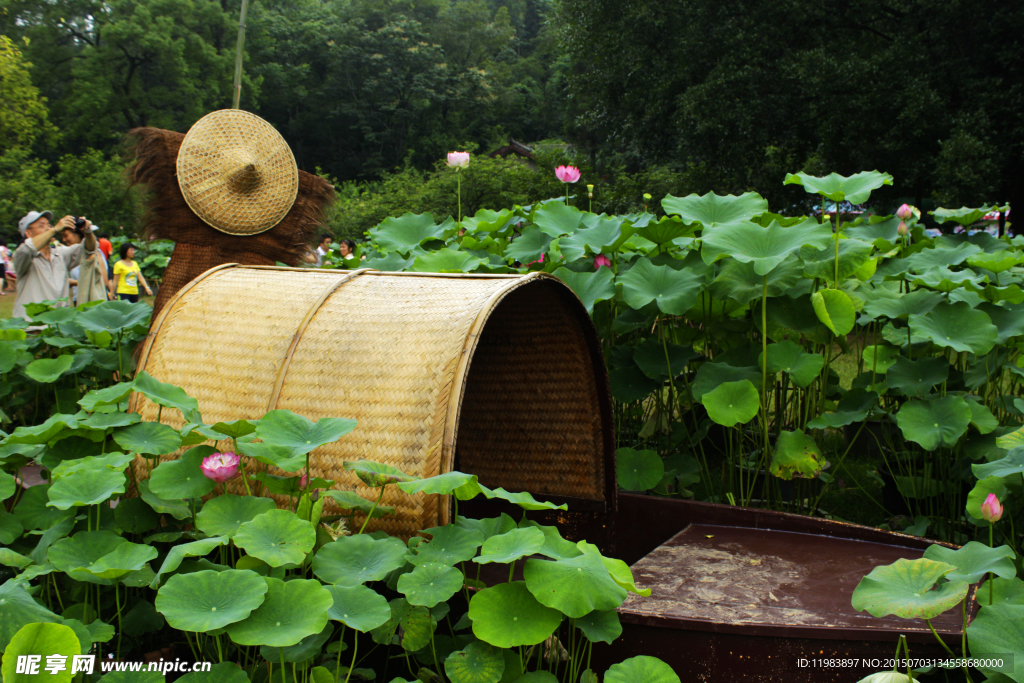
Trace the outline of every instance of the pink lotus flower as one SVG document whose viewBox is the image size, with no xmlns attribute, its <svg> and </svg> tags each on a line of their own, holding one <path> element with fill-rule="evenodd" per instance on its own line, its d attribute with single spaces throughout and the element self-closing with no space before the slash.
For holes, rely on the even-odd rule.
<svg viewBox="0 0 1024 683">
<path fill-rule="evenodd" d="M 600 269 L 602 267 L 611 267 L 612 263 L 607 257 L 602 254 L 595 257 L 594 264 L 595 271 Z"/>
<path fill-rule="evenodd" d="M 544 263 L 545 256 L 546 255 L 542 253 L 538 259 L 534 261 L 527 263 L 526 266 L 528 267 L 534 264 L 539 263 Z"/>
<path fill-rule="evenodd" d="M 1003 513 L 1003 509 L 997 497 L 994 493 L 989 493 L 981 507 L 981 512 L 984 519 L 992 524 L 999 521 Z"/>
<path fill-rule="evenodd" d="M 240 459 L 234 452 L 227 452 L 225 453 L 215 453 L 205 458 L 200 467 L 204 476 L 216 482 L 221 483 L 233 478 L 238 474 Z"/>
<path fill-rule="evenodd" d="M 909 219 L 914 214 L 910 206 L 904 203 L 899 208 L 896 212 L 896 216 L 902 221 Z"/>
<path fill-rule="evenodd" d="M 562 183 L 575 183 L 580 179 L 581 175 L 579 169 L 573 166 L 560 166 L 555 169 L 556 176 Z"/>
<path fill-rule="evenodd" d="M 905 223 L 901 220 L 897 229 L 898 235 L 902 237 L 907 235 L 909 231 Z"/>
<path fill-rule="evenodd" d="M 300 489 L 305 489 L 308 483 L 308 475 L 304 472 L 300 477 L 300 481 L 299 483 Z"/>
<path fill-rule="evenodd" d="M 447 154 L 447 166 L 459 169 L 464 168 L 468 166 L 470 158 L 470 154 L 467 152 L 460 152 L 454 151 Z"/>
</svg>

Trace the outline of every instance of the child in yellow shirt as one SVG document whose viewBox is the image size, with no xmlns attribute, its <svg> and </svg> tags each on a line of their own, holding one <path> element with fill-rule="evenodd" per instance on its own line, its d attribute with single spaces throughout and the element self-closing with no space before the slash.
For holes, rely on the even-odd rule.
<svg viewBox="0 0 1024 683">
<path fill-rule="evenodd" d="M 126 242 L 122 244 L 119 251 L 121 259 L 114 265 L 113 270 L 114 277 L 110 282 L 111 296 L 134 303 L 139 301 L 138 288 L 140 281 L 148 296 L 152 296 L 152 292 L 142 274 L 139 265 L 133 260 L 136 250 L 135 244 Z"/>
</svg>

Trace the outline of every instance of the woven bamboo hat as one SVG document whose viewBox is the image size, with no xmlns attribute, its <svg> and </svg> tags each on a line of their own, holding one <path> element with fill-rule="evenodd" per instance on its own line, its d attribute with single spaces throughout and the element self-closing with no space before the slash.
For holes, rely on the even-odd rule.
<svg viewBox="0 0 1024 683">
<path fill-rule="evenodd" d="M 266 121 L 246 111 L 233 109 L 213 112 L 200 119 L 189 131 L 182 142 L 176 163 L 178 183 L 187 204 L 198 217 L 216 230 L 233 235 L 254 235 L 271 229 L 282 220 L 294 203 L 298 190 L 298 170 L 293 154 L 282 136 Z"/>
</svg>

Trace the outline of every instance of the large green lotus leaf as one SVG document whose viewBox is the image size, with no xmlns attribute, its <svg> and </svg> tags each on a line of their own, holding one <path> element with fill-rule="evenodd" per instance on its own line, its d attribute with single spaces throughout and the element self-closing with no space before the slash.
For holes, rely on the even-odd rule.
<svg viewBox="0 0 1024 683">
<path fill-rule="evenodd" d="M 177 683 L 250 683 L 243 669 L 233 662 L 223 662 L 213 664 L 209 671 L 191 672 L 177 679 Z M 163 677 L 156 683 L 163 683 Z"/>
<path fill-rule="evenodd" d="M 200 467 L 204 459 L 215 452 L 214 447 L 204 445 L 194 447 L 175 460 L 163 462 L 154 469 L 150 477 L 150 490 L 163 499 L 176 499 L 199 498 L 213 491 L 217 483 L 204 475 Z"/>
<path fill-rule="evenodd" d="M 163 575 L 174 571 L 179 568 L 183 560 L 188 557 L 202 557 L 207 555 L 217 548 L 227 544 L 230 539 L 226 536 L 217 536 L 188 543 L 178 544 L 171 547 L 159 569 L 150 583 L 151 588 L 157 588 Z"/>
<path fill-rule="evenodd" d="M 426 253 L 417 256 L 411 270 L 417 272 L 452 273 L 463 273 L 475 271 L 480 265 L 487 263 L 487 259 L 476 256 L 466 251 L 461 251 L 450 248 L 444 248 L 439 250 Z"/>
<path fill-rule="evenodd" d="M 559 249 L 566 262 L 572 262 L 588 254 L 600 254 L 621 238 L 621 220 L 615 221 L 604 220 L 599 222 L 593 228 L 581 229 L 569 236 L 559 239 Z M 643 231 L 652 228 L 649 226 L 639 233 L 650 239 Z"/>
<path fill-rule="evenodd" d="M 301 481 L 301 476 L 281 476 L 268 474 L 264 472 L 259 472 L 251 475 L 251 478 L 260 482 L 270 494 L 299 498 L 303 492 L 300 487 Z M 317 477 L 313 477 L 307 481 L 307 488 L 311 490 L 328 488 L 335 482 Z"/>
<path fill-rule="evenodd" d="M 334 601 L 328 613 L 330 619 L 342 622 L 348 627 L 360 632 L 368 632 L 388 622 L 391 617 L 391 611 L 387 600 L 377 592 L 363 585 L 347 586 L 334 585 L 325 587 L 331 595 Z"/>
<path fill-rule="evenodd" d="M 241 525 L 254 519 L 259 515 L 276 509 L 274 501 L 268 498 L 248 496 L 239 496 L 232 494 L 224 494 L 213 498 L 206 503 L 197 515 L 196 519 L 199 530 L 208 535 L 215 536 L 234 537 Z"/>
<path fill-rule="evenodd" d="M 66 429 L 73 430 L 78 427 L 78 416 L 67 414 L 55 414 L 39 425 L 28 427 L 19 427 L 4 441 L 5 445 L 14 444 L 44 444 L 49 442 L 58 434 Z"/>
<path fill-rule="evenodd" d="M 134 377 L 134 390 L 144 395 L 148 399 L 158 405 L 179 410 L 186 422 L 201 422 L 197 399 L 191 397 L 181 388 L 171 384 L 158 381 L 143 370 Z"/>
<path fill-rule="evenodd" d="M 749 380 L 756 388 L 761 386 L 762 376 L 759 368 L 751 366 L 738 367 L 718 362 L 704 362 L 698 370 L 691 386 L 691 392 L 695 400 L 700 401 L 705 393 L 711 391 L 722 383 Z"/>
<path fill-rule="evenodd" d="M 819 376 L 824 365 L 824 357 L 817 353 L 807 353 L 797 344 L 788 340 L 767 345 L 767 370 L 769 374 L 784 372 L 789 374 L 791 382 L 797 387 L 805 388 Z M 763 351 L 758 358 L 759 364 L 763 364 Z"/>
<path fill-rule="evenodd" d="M 986 302 L 981 304 L 977 308 L 985 313 L 998 329 L 997 344 L 1006 345 L 1008 341 L 1016 337 L 1024 335 L 1024 305 L 997 305 Z"/>
<path fill-rule="evenodd" d="M 577 618 L 596 610 L 616 609 L 625 599 L 628 593 L 616 583 L 600 559 L 592 554 L 586 553 L 574 558 L 554 561 L 532 559 L 525 561 L 524 576 L 528 588 L 541 604 L 560 611 L 570 617 Z"/>
<path fill-rule="evenodd" d="M 604 683 L 680 683 L 680 679 L 668 664 L 657 658 L 649 656 L 636 656 L 613 665 L 609 668 L 604 677 Z"/>
<path fill-rule="evenodd" d="M 922 446 L 925 450 L 932 451 L 940 446 L 953 447 L 966 431 L 972 416 L 971 409 L 964 399 L 957 396 L 948 395 L 944 397 L 927 400 L 912 400 L 902 405 L 896 416 L 898 426 L 906 439 Z"/>
<path fill-rule="evenodd" d="M 104 456 L 87 457 L 63 462 L 51 472 L 55 483 L 48 489 L 49 505 L 58 509 L 65 510 L 71 507 L 77 507 L 101 503 L 116 495 L 125 493 L 126 479 L 123 470 L 132 457 L 119 453 L 111 453 Z M 118 461 L 116 455 L 128 459 Z M 120 462 L 120 466 L 115 469 L 112 465 Z"/>
<path fill-rule="evenodd" d="M 1022 428 L 996 438 L 996 447 L 1008 450 L 1024 446 L 1024 428 Z"/>
<path fill-rule="evenodd" d="M 763 276 L 769 273 L 789 256 L 805 246 L 824 248 L 833 237 L 828 225 L 818 224 L 813 218 L 788 228 L 784 228 L 775 220 L 766 228 L 750 222 L 734 223 L 704 233 L 701 255 L 705 263 L 710 264 L 729 255 L 739 261 L 753 263 L 755 274 Z"/>
<path fill-rule="evenodd" d="M 708 287 L 712 296 L 717 300 L 731 299 L 743 304 L 762 298 L 764 284 L 767 284 L 767 296 L 775 298 L 784 295 L 795 287 L 802 277 L 802 262 L 795 256 L 791 255 L 784 260 L 765 277 L 756 273 L 754 263 L 728 259 L 721 265 L 715 278 Z"/>
<path fill-rule="evenodd" d="M 865 299 L 863 313 L 867 318 L 872 320 L 879 317 L 887 317 L 893 319 L 906 317 L 912 314 L 925 314 L 932 310 L 936 305 L 944 300 L 942 293 L 925 290 L 917 290 L 903 294 L 880 288 L 859 290 L 858 294 Z"/>
<path fill-rule="evenodd" d="M 964 546 L 956 550 L 935 544 L 928 547 L 922 557 L 952 565 L 957 568 L 945 576 L 952 581 L 963 581 L 972 585 L 983 578 L 987 572 L 1010 580 L 1016 576 L 1016 569 L 1012 561 L 1017 556 L 1008 545 L 993 548 L 975 541 L 970 541 Z"/>
<path fill-rule="evenodd" d="M 778 435 L 776 444 L 773 450 L 770 471 L 773 475 L 785 480 L 790 480 L 794 478 L 813 478 L 818 476 L 824 468 L 825 459 L 815 441 L 801 430 L 794 431 L 783 431 Z"/>
<path fill-rule="evenodd" d="M 430 213 L 414 214 L 410 212 L 398 217 L 388 217 L 380 224 L 369 231 L 370 237 L 381 249 L 385 253 L 396 251 L 405 254 L 427 241 L 443 239 L 444 233 L 444 225 L 435 225 L 434 218 Z"/>
<path fill-rule="evenodd" d="M 305 637 L 294 645 L 283 647 L 261 646 L 260 655 L 268 662 L 302 663 L 320 654 L 323 647 L 333 634 L 334 630 L 334 625 L 328 622 L 322 631 Z M 333 677 L 328 679 L 333 682 Z"/>
<path fill-rule="evenodd" d="M 958 209 L 949 209 L 941 208 L 929 212 L 933 217 L 937 223 L 954 222 L 960 225 L 967 226 L 977 222 L 986 214 L 992 211 L 1000 209 L 998 206 L 985 206 L 977 208 L 962 207 Z"/>
<path fill-rule="evenodd" d="M 36 623 L 23 626 L 10 641 L 4 653 L 2 669 L 2 675 L 4 683 L 27 683 L 44 680 L 51 683 L 70 683 L 76 675 L 70 665 L 72 655 L 80 655 L 83 649 L 73 629 L 67 625 L 52 623 Z M 39 657 L 38 674 L 18 673 L 18 660 L 29 656 Z M 47 669 L 48 659 L 53 656 L 59 656 L 63 669 L 55 672 Z"/>
<path fill-rule="evenodd" d="M 948 379 L 949 373 L 949 363 L 945 357 L 926 357 L 913 361 L 904 356 L 899 356 L 889 369 L 886 375 L 886 382 L 889 388 L 898 390 L 911 397 L 920 397 L 929 394 L 933 386 L 940 384 Z"/>
<path fill-rule="evenodd" d="M 962 287 L 967 287 L 975 289 L 981 289 L 987 281 L 987 277 L 980 275 L 969 269 L 954 271 L 944 267 L 930 269 L 922 274 L 913 274 L 911 282 L 914 285 L 927 287 L 942 292 L 951 292 Z"/>
<path fill-rule="evenodd" d="M 46 530 L 41 536 L 36 548 L 29 554 L 30 558 L 38 565 L 47 564 L 47 554 L 52 544 L 70 533 L 76 521 L 74 516 L 69 515 L 64 517 Z"/>
<path fill-rule="evenodd" d="M 48 610 L 33 599 L 22 582 L 9 580 L 0 585 L 0 650 L 6 650 L 15 634 L 24 626 L 35 623 L 60 623 L 62 618 Z"/>
<path fill-rule="evenodd" d="M 280 469 L 286 472 L 295 472 L 304 468 L 307 462 L 307 453 L 297 452 L 291 448 L 259 442 L 238 442 L 237 447 L 241 454 L 254 459 L 260 462 Z"/>
<path fill-rule="evenodd" d="M 409 559 L 416 566 L 423 566 L 431 563 L 450 567 L 460 562 L 468 561 L 475 556 L 483 541 L 482 535 L 474 530 L 449 525 L 427 529 L 423 532 L 432 536 L 431 541 L 419 545 L 417 554 Z"/>
<path fill-rule="evenodd" d="M 701 402 L 707 410 L 709 418 L 716 423 L 728 427 L 747 423 L 757 415 L 759 408 L 759 395 L 757 390 L 748 379 L 735 382 L 728 382 L 721 384 L 713 390 L 702 395 Z"/>
<path fill-rule="evenodd" d="M 504 513 L 497 517 L 480 519 L 476 519 L 460 516 L 456 522 L 456 526 L 473 530 L 479 532 L 485 543 L 489 538 L 506 533 L 511 530 L 517 528 L 517 523 L 508 515 Z"/>
<path fill-rule="evenodd" d="M 622 634 L 622 627 L 616 610 L 606 610 L 604 611 L 595 611 L 576 620 L 575 624 L 584 634 L 590 642 L 604 642 L 610 644 Z"/>
<path fill-rule="evenodd" d="M 182 437 L 177 431 L 167 425 L 151 422 L 144 422 L 117 429 L 113 433 L 114 441 L 126 451 L 143 454 L 160 455 L 170 453 L 181 447 Z"/>
<path fill-rule="evenodd" d="M 833 173 L 823 177 L 810 176 L 802 172 L 787 174 L 783 184 L 795 184 L 802 185 L 807 192 L 821 195 L 836 202 L 848 201 L 852 204 L 861 204 L 867 200 L 872 191 L 886 185 L 892 185 L 893 178 L 890 174 L 876 171 L 861 172 L 848 177 Z"/>
<path fill-rule="evenodd" d="M 686 370 L 689 362 L 700 357 L 699 353 L 695 352 L 692 346 L 666 343 L 654 338 L 650 338 L 637 345 L 633 352 L 633 360 L 649 378 L 656 380 L 662 380 L 678 376 Z"/>
<path fill-rule="evenodd" d="M 418 478 L 407 474 L 389 465 L 369 460 L 360 460 L 358 461 L 346 461 L 343 466 L 345 470 L 355 472 L 357 476 L 363 483 L 372 488 L 376 488 L 395 483 L 414 480 Z"/>
<path fill-rule="evenodd" d="M 692 194 L 685 197 L 666 196 L 662 201 L 662 206 L 666 213 L 679 215 L 685 224 L 700 223 L 706 231 L 722 225 L 747 221 L 768 211 L 768 202 L 756 193 L 745 193 L 737 197 L 733 195 L 720 196 L 710 192 L 702 196 Z"/>
<path fill-rule="evenodd" d="M 75 322 L 85 330 L 98 333 L 105 331 L 113 334 L 143 324 L 148 325 L 153 309 L 147 304 L 133 304 L 127 301 L 115 300 L 101 303 L 81 312 L 76 318 Z"/>
<path fill-rule="evenodd" d="M 35 360 L 28 364 L 25 369 L 25 373 L 30 377 L 35 380 L 42 383 L 52 383 L 58 379 L 69 370 L 74 360 L 71 355 L 62 355 L 54 359 L 41 359 Z"/>
<path fill-rule="evenodd" d="M 512 529 L 503 534 L 492 536 L 484 541 L 480 556 L 473 558 L 474 562 L 481 564 L 494 563 L 510 563 L 522 558 L 539 552 L 545 542 L 545 535 L 538 528 L 529 527 L 520 529 Z"/>
<path fill-rule="evenodd" d="M 659 381 L 649 378 L 635 363 L 624 367 L 611 369 L 609 373 L 609 382 L 611 394 L 615 400 L 621 403 L 632 403 L 645 399 L 660 386 Z"/>
<path fill-rule="evenodd" d="M 818 319 L 824 324 L 837 336 L 843 337 L 852 331 L 856 321 L 856 310 L 853 301 L 847 293 L 841 290 L 830 289 L 816 291 L 811 297 L 811 302 Z"/>
<path fill-rule="evenodd" d="M 97 408 L 110 405 L 116 405 L 127 399 L 134 390 L 134 381 L 130 382 L 122 382 L 106 388 L 92 390 L 79 400 L 78 403 L 83 409 L 89 412 L 94 412 Z"/>
<path fill-rule="evenodd" d="M 655 450 L 636 450 L 629 448 L 618 448 L 616 452 L 616 462 L 617 480 L 620 487 L 628 491 L 645 491 L 656 487 L 664 476 L 664 462 Z"/>
<path fill-rule="evenodd" d="M 381 258 L 371 258 L 364 262 L 366 267 L 386 272 L 400 272 L 406 270 L 412 266 L 415 261 L 415 256 L 404 258 L 397 252 L 392 252 Z"/>
<path fill-rule="evenodd" d="M 104 555 L 88 566 L 83 566 L 81 570 L 89 573 L 98 578 L 105 579 L 119 579 L 132 572 L 140 570 L 151 560 L 157 556 L 157 549 L 148 545 L 126 542 L 118 545 L 110 552 Z"/>
<path fill-rule="evenodd" d="M 871 345 L 864 348 L 862 352 L 862 359 L 864 363 L 865 372 L 873 372 L 880 375 L 885 375 L 899 357 L 899 350 L 891 346 L 881 345 Z"/>
<path fill-rule="evenodd" d="M 5 374 L 14 368 L 17 363 L 18 355 L 12 346 L 8 343 L 0 343 L 0 374 Z"/>
<path fill-rule="evenodd" d="M 4 509 L 0 508 L 0 545 L 9 545 L 22 536 L 24 529 L 19 519 L 14 515 L 5 511 Z"/>
<path fill-rule="evenodd" d="M 1024 681 L 1024 629 L 1020 628 L 1024 620 L 1024 605 L 995 604 L 983 607 L 968 627 L 967 634 L 971 657 L 989 659 L 1001 659 L 1007 663 L 1011 654 L 1013 662 L 1013 672 L 1004 669 L 1006 678 L 1018 682 Z"/>
<path fill-rule="evenodd" d="M 966 397 L 965 399 L 970 407 L 972 412 L 971 424 L 982 434 L 988 434 L 992 432 L 1000 426 L 998 420 L 987 406 L 982 404 L 976 399 L 972 397 Z"/>
<path fill-rule="evenodd" d="M 925 272 L 932 268 L 949 267 L 961 264 L 971 256 L 982 253 L 981 247 L 965 242 L 951 248 L 939 248 L 925 249 L 914 254 L 907 258 L 907 267 L 914 272 Z"/>
<path fill-rule="evenodd" d="M 341 418 L 323 418 L 314 423 L 307 418 L 287 410 L 275 410 L 267 413 L 259 422 L 255 431 L 256 437 L 268 444 L 289 448 L 298 453 L 308 453 L 321 446 L 336 441 L 356 428 L 356 420 Z"/>
<path fill-rule="evenodd" d="M 48 491 L 51 484 L 40 484 L 29 488 L 24 491 L 13 511 L 16 516 L 20 519 L 25 529 L 48 529 L 63 519 L 67 518 L 72 513 L 55 509 L 48 506 Z"/>
<path fill-rule="evenodd" d="M 464 583 L 464 576 L 461 571 L 447 564 L 425 563 L 419 565 L 411 572 L 403 574 L 397 580 L 397 591 L 406 596 L 407 601 L 411 604 L 431 608 L 439 603 L 446 602 L 462 588 Z"/>
<path fill-rule="evenodd" d="M 236 439 L 254 433 L 259 421 L 241 420 L 233 420 L 235 421 L 219 422 L 211 426 L 204 425 L 197 428 L 199 432 L 211 439 L 217 440 L 221 440 L 226 437 Z"/>
<path fill-rule="evenodd" d="M 481 492 L 489 499 L 493 499 L 497 498 L 514 504 L 527 511 L 556 510 L 568 510 L 567 504 L 558 505 L 547 501 L 538 501 L 528 492 L 524 491 L 514 492 L 510 492 L 501 487 L 492 490 L 480 485 Z M 432 533 L 429 529 L 425 532 Z"/>
<path fill-rule="evenodd" d="M 553 238 L 565 234 L 572 234 L 582 225 L 584 214 L 578 209 L 567 205 L 560 201 L 549 201 L 535 208 L 530 220 L 543 232 Z"/>
<path fill-rule="evenodd" d="M 614 276 L 611 268 L 602 267 L 593 272 L 574 272 L 564 267 L 560 267 L 552 273 L 571 288 L 584 305 L 588 313 L 593 313 L 593 307 L 597 302 L 613 299 L 615 295 Z"/>
<path fill-rule="evenodd" d="M 500 211 L 496 211 L 488 209 L 479 209 L 473 217 L 463 217 L 462 224 L 469 233 L 484 232 L 503 232 L 514 215 L 513 209 L 504 209 Z"/>
<path fill-rule="evenodd" d="M 462 650 L 452 652 L 444 661 L 445 672 L 452 683 L 498 683 L 502 678 L 505 667 L 505 661 L 501 650 L 482 642 L 478 641 L 471 643 Z"/>
<path fill-rule="evenodd" d="M 289 510 L 273 509 L 259 515 L 240 526 L 233 539 L 235 545 L 245 550 L 247 554 L 262 560 L 272 567 L 300 564 L 312 549 L 316 541 L 316 531 L 312 524 Z"/>
<path fill-rule="evenodd" d="M 1004 579 L 999 577 L 993 577 L 981 584 L 976 594 L 976 601 L 981 605 L 999 604 L 1016 605 L 1024 605 L 1024 581 L 1019 578 Z"/>
<path fill-rule="evenodd" d="M 856 239 L 840 239 L 838 243 L 839 259 L 839 281 L 841 282 L 853 276 L 870 258 L 873 250 L 873 245 Z M 817 278 L 829 282 L 835 282 L 836 265 L 835 260 L 835 248 L 817 249 L 806 247 L 801 249 L 799 253 L 804 262 L 804 275 L 809 278 Z"/>
<path fill-rule="evenodd" d="M 8 548 L 0 548 L 0 565 L 11 567 L 18 569 L 22 569 L 33 563 L 33 560 Z"/>
<path fill-rule="evenodd" d="M 140 422 L 141 418 L 137 413 L 133 413 L 114 412 L 112 413 L 94 413 L 84 420 L 79 423 L 79 427 L 85 427 L 90 429 L 104 431 L 112 428 L 126 426 Z"/>
<path fill-rule="evenodd" d="M 623 295 L 626 301 L 632 308 L 639 309 L 654 301 L 662 312 L 672 315 L 682 315 L 696 303 L 698 295 L 705 283 L 702 275 L 690 271 L 676 270 L 667 266 L 656 266 L 647 258 L 640 258 L 631 269 L 617 278 L 617 282 L 623 286 Z"/>
<path fill-rule="evenodd" d="M 1024 472 L 1024 448 L 1018 447 L 1013 448 L 1004 458 L 987 463 L 981 464 L 974 464 L 971 466 L 973 474 L 979 479 L 984 479 L 988 477 L 1007 477 L 1015 474 Z"/>
<path fill-rule="evenodd" d="M 543 525 L 525 518 L 518 527 L 522 528 L 531 527 L 539 529 L 545 536 L 545 544 L 538 550 L 538 554 L 555 559 L 567 559 L 580 556 L 582 552 L 576 545 L 562 538 L 557 528 L 553 526 Z"/>
<path fill-rule="evenodd" d="M 636 234 L 659 246 L 670 243 L 680 244 L 675 240 L 691 237 L 700 228 L 700 224 L 685 224 L 680 218 L 665 216 L 656 223 L 649 223 L 636 231 Z"/>
<path fill-rule="evenodd" d="M 0 471 L 0 501 L 5 500 L 13 495 L 17 488 L 14 477 L 6 472 Z"/>
<path fill-rule="evenodd" d="M 998 329 L 992 323 L 987 314 L 980 310 L 974 310 L 968 303 L 958 302 L 953 304 L 941 303 L 925 315 L 910 315 L 910 325 L 914 332 L 942 347 L 950 348 L 958 352 L 967 352 L 982 356 L 988 353 L 994 346 L 998 338 Z"/>
<path fill-rule="evenodd" d="M 103 557 L 115 551 L 119 545 L 130 543 L 127 540 L 109 531 L 93 531 L 89 532 L 79 532 L 70 537 L 60 539 L 49 548 L 46 559 L 58 569 L 66 574 L 72 579 L 105 585 L 112 585 L 113 581 L 93 575 L 88 569 Z"/>
<path fill-rule="evenodd" d="M 974 268 L 981 268 L 994 273 L 1000 273 L 1024 262 L 1024 252 L 1020 252 L 1007 250 L 1001 250 L 991 253 L 975 253 L 967 258 L 968 265 Z"/>
<path fill-rule="evenodd" d="M 968 494 L 965 510 L 968 514 L 975 519 L 979 520 L 984 519 L 981 510 L 981 506 L 990 494 L 994 494 L 1001 502 L 1008 496 L 1008 490 L 1005 482 L 1002 477 L 990 476 L 978 481 Z"/>
<path fill-rule="evenodd" d="M 313 559 L 312 567 L 315 575 L 327 583 L 345 586 L 355 586 L 366 582 L 383 579 L 388 573 L 405 565 L 406 545 L 401 540 L 391 537 L 380 539 L 375 539 L 363 534 L 351 536 L 343 536 L 321 548 Z"/>
<path fill-rule="evenodd" d="M 322 632 L 328 621 L 328 611 L 334 602 L 331 593 L 315 580 L 294 579 L 287 582 L 272 577 L 261 577 L 268 589 L 264 599 L 247 618 L 236 620 L 226 627 L 227 634 L 237 645 L 284 647 L 295 645 L 305 637 Z M 173 577 L 164 590 L 178 577 Z M 246 572 L 255 576 L 254 572 Z"/>
<path fill-rule="evenodd" d="M 955 606 L 966 596 L 970 584 L 960 581 L 939 581 L 957 568 L 953 565 L 924 558 L 913 560 L 901 559 L 890 565 L 878 566 L 860 581 L 852 596 L 852 606 L 858 611 L 867 611 L 877 618 L 892 615 L 909 619 L 930 619 Z"/>
<path fill-rule="evenodd" d="M 452 471 L 431 477 L 405 482 L 398 482 L 397 487 L 406 493 L 412 495 L 418 493 L 445 495 L 451 494 L 457 489 L 463 486 L 477 481 L 477 476 L 456 471 Z"/>
<path fill-rule="evenodd" d="M 580 541 L 575 545 L 579 551 L 598 557 L 609 573 L 612 579 L 621 587 L 626 590 L 646 597 L 651 594 L 651 589 L 639 589 L 636 585 L 631 569 L 624 561 L 603 556 L 597 546 L 584 541 Z M 553 559 L 563 559 L 557 557 Z"/>
<path fill-rule="evenodd" d="M 394 513 L 394 507 L 379 505 L 374 506 L 374 502 L 361 497 L 350 491 L 323 491 L 320 496 L 330 498 L 337 504 L 340 509 L 353 511 L 357 510 L 367 515 L 371 514 L 371 509 L 373 518 L 380 518 Z"/>
<path fill-rule="evenodd" d="M 867 223 L 853 224 L 843 228 L 843 234 L 851 238 L 871 243 L 880 250 L 885 251 L 899 241 L 898 228 L 901 221 L 897 216 L 885 217 L 872 216 Z"/>
<path fill-rule="evenodd" d="M 417 651 L 425 647 L 430 643 L 437 624 L 431 613 L 425 606 L 413 606 L 402 616 L 399 623 L 402 629 L 402 647 L 407 651 L 412 652 Z"/>
<path fill-rule="evenodd" d="M 479 639 L 496 647 L 507 648 L 535 645 L 547 639 L 562 622 L 562 613 L 539 603 L 523 582 L 515 581 L 494 586 L 477 592 L 470 600 L 468 615 L 472 623 L 473 634 Z"/>
</svg>

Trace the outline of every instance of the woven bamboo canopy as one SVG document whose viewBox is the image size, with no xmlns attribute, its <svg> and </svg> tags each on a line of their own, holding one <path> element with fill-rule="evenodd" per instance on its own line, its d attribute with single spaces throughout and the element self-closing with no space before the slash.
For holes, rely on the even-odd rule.
<svg viewBox="0 0 1024 683">
<path fill-rule="evenodd" d="M 180 290 L 155 319 L 138 367 L 161 381 L 178 385 L 198 400 L 205 423 L 256 418 L 273 409 L 288 409 L 312 419 L 344 417 L 359 421 L 354 432 L 312 452 L 311 474 L 336 481 L 335 487 L 375 497 L 353 474 L 342 469 L 344 461 L 368 458 L 424 478 L 456 469 L 478 475 L 482 484 L 568 503 L 571 511 L 611 511 L 615 501 L 614 437 L 608 383 L 597 335 L 582 304 L 564 283 L 548 275 L 469 275 L 316 270 L 228 264 L 212 268 Z M 396 507 L 395 516 L 371 521 L 369 527 L 404 536 L 448 521 L 448 497 L 389 491 L 382 503 Z M 157 420 L 157 406 L 136 393 L 132 406 L 146 420 Z M 162 421 L 180 427 L 179 412 L 163 410 Z"/>
</svg>

